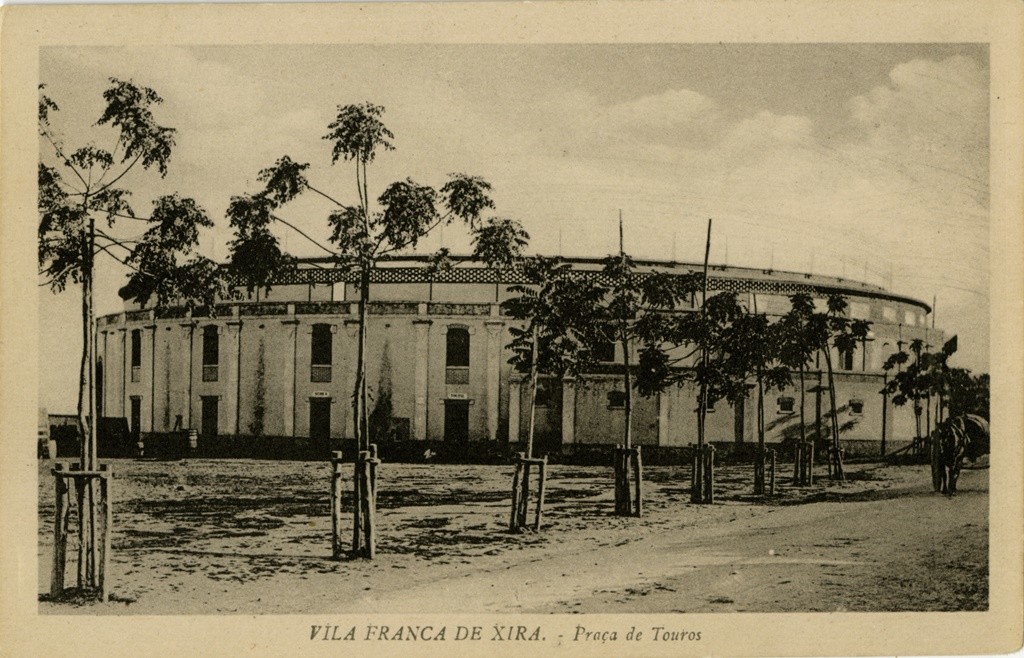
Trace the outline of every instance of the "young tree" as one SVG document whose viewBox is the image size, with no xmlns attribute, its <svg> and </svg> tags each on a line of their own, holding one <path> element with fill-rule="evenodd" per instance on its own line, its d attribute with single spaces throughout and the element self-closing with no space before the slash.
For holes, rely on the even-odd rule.
<svg viewBox="0 0 1024 658">
<path fill-rule="evenodd" d="M 813 297 L 805 293 L 798 293 L 790 297 L 791 309 L 779 320 L 780 338 L 780 361 L 789 368 L 797 370 L 799 374 L 800 400 L 800 412 L 799 439 L 801 446 L 807 442 L 806 432 L 805 403 L 806 393 L 806 370 L 814 355 L 820 340 L 811 334 L 811 319 L 814 313 Z"/>
<path fill-rule="evenodd" d="M 68 145 L 50 122 L 59 105 L 44 93 L 39 94 L 38 131 L 44 145 L 38 168 L 39 265 L 44 285 L 59 294 L 70 284 L 81 285 L 83 350 L 80 364 L 77 414 L 81 443 L 81 469 L 97 469 L 96 337 L 94 295 L 97 258 L 101 254 L 130 269 L 129 281 L 121 291 L 122 297 L 145 304 L 154 299 L 157 306 L 173 303 L 189 305 L 210 304 L 225 289 L 219 268 L 210 260 L 195 254 L 199 229 L 213 224 L 194 200 L 171 194 L 156 199 L 149 217 L 137 214 L 131 203 L 127 175 L 133 171 L 155 169 L 161 178 L 166 174 L 174 143 L 174 129 L 158 124 L 152 110 L 163 101 L 154 90 L 114 78 L 103 94 L 106 106 L 96 125 L 114 129 L 114 144 L 110 151 L 89 144 L 78 148 Z M 117 234 L 120 223 L 138 222 L 147 227 L 140 238 L 127 238 Z M 90 515 L 95 514 L 95 501 L 90 492 Z M 94 533 L 81 537 L 88 542 L 96 542 Z"/>
<path fill-rule="evenodd" d="M 741 375 L 729 345 L 733 324 L 745 316 L 734 292 L 721 292 L 710 297 L 703 296 L 703 302 L 697 311 L 672 314 L 649 314 L 635 324 L 643 345 L 638 372 L 638 391 L 646 396 L 661 392 L 672 386 L 693 382 L 698 386 L 697 460 L 691 501 L 699 503 L 711 501 L 711 492 L 705 489 L 702 455 L 706 441 L 705 424 L 707 410 L 720 400 L 725 399 L 731 404 L 747 397 L 746 370 Z M 678 280 L 677 293 L 688 296 L 703 288 L 705 277 L 696 273 Z M 693 357 L 699 354 L 700 358 L 692 363 Z"/>
<path fill-rule="evenodd" d="M 782 325 L 770 323 L 766 314 L 757 312 L 755 296 L 754 308 L 734 319 L 724 334 L 722 350 L 724 369 L 730 374 L 732 381 L 745 383 L 750 376 L 754 376 L 757 395 L 756 421 L 758 440 L 758 455 L 755 462 L 755 495 L 765 494 L 764 466 L 766 457 L 764 413 L 764 390 L 783 389 L 791 383 L 789 370 L 781 361 Z"/>
<path fill-rule="evenodd" d="M 412 248 L 439 226 L 458 220 L 466 225 L 472 235 L 476 257 L 494 265 L 507 264 L 520 257 L 528 236 L 517 221 L 499 218 L 483 218 L 483 213 L 494 206 L 490 196 L 491 185 L 481 177 L 450 173 L 448 181 L 438 189 L 407 179 L 388 184 L 374 202 L 371 198 L 368 181 L 368 168 L 382 152 L 394 150 L 394 136 L 382 122 L 384 107 L 368 103 L 341 106 L 323 138 L 332 144 L 331 164 L 352 163 L 357 202 L 349 204 L 311 184 L 306 173 L 310 163 L 298 163 L 286 155 L 258 174 L 265 188 L 256 194 L 234 197 L 227 213 L 235 232 L 230 255 L 231 269 L 250 289 L 270 286 L 279 272 L 291 265 L 269 228 L 275 221 L 294 229 L 319 248 L 331 255 L 338 267 L 357 273 L 359 290 L 356 376 L 352 398 L 357 442 L 363 451 L 369 447 L 366 372 L 367 315 L 371 273 L 383 257 Z M 331 234 L 325 244 L 307 235 L 278 214 L 283 206 L 307 191 L 320 197 L 330 205 L 326 218 Z"/>
<path fill-rule="evenodd" d="M 195 253 L 199 229 L 213 224 L 194 200 L 171 194 L 156 199 L 149 217 L 137 214 L 130 203 L 131 190 L 124 186 L 125 177 L 135 169 L 156 169 L 161 178 L 166 175 L 176 130 L 158 124 L 151 110 L 163 101 L 153 90 L 113 78 L 110 86 L 103 94 L 107 106 L 95 125 L 115 128 L 116 136 L 112 151 L 89 145 L 72 150 L 51 124 L 51 114 L 59 110 L 57 103 L 43 93 L 39 103 L 39 133 L 47 146 L 39 166 L 39 263 L 44 285 L 59 293 L 70 283 L 82 286 L 83 355 L 81 360 L 78 420 L 83 442 L 82 465 L 89 469 L 96 460 L 95 384 L 95 317 L 93 300 L 96 260 L 100 253 L 130 269 L 129 281 L 121 291 L 122 297 L 144 304 L 154 297 L 156 304 L 210 304 L 225 287 L 217 265 Z M 118 237 L 114 228 L 125 221 L 141 222 L 148 227 L 140 238 Z"/>
<path fill-rule="evenodd" d="M 640 272 L 631 258 L 624 252 L 605 259 L 602 274 L 608 282 L 603 301 L 603 322 L 600 329 L 605 341 L 617 342 L 623 354 L 622 371 L 624 387 L 624 444 L 628 449 L 632 444 L 631 418 L 634 368 L 631 364 L 632 343 L 637 340 L 643 345 L 640 356 L 640 369 L 645 382 L 637 387 L 642 395 L 649 396 L 660 390 L 659 385 L 667 386 L 675 375 L 673 367 L 685 358 L 670 354 L 671 349 L 682 344 L 673 340 L 679 316 L 676 312 L 677 307 L 700 288 L 700 276 L 694 273 L 682 276 L 658 271 Z"/>
<path fill-rule="evenodd" d="M 826 366 L 830 405 L 833 464 L 832 479 L 844 480 L 844 476 L 840 445 L 832 348 L 836 349 L 839 355 L 854 351 L 858 343 L 864 344 L 870 327 L 870 322 L 862 320 L 854 320 L 846 316 L 848 304 L 843 295 L 833 294 L 827 298 L 827 310 L 822 313 L 813 313 L 809 323 L 809 334 L 814 340 L 825 361 Z"/>
<path fill-rule="evenodd" d="M 578 377 L 596 364 L 594 349 L 602 340 L 600 303 L 606 292 L 593 278 L 571 276 L 571 265 L 552 258 L 536 256 L 524 259 L 522 271 L 529 284 L 511 286 L 508 290 L 519 295 L 504 302 L 502 307 L 512 318 L 527 322 L 524 328 L 510 327 L 512 339 L 507 347 L 514 353 L 509 361 L 518 371 L 530 373 L 530 404 L 526 456 L 530 459 L 533 450 L 538 376 L 543 373 L 560 377 L 571 376 Z"/>
</svg>

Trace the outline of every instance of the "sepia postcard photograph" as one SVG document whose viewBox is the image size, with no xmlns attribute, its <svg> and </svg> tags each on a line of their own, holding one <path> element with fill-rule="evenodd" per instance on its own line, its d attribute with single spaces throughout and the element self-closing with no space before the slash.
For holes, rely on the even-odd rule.
<svg viewBox="0 0 1024 658">
<path fill-rule="evenodd" d="M 4 555 L 0 623 L 6 655 L 326 654 L 761 655 L 925 655 L 1015 652 L 1022 641 L 1022 403 L 1021 8 L 1011 2 L 907 4 L 502 3 L 7 7 L 2 25 L 2 374 Z"/>
</svg>

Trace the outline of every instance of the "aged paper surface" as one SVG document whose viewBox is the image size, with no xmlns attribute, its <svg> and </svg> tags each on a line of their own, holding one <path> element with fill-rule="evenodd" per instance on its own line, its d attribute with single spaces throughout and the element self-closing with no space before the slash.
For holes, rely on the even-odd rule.
<svg viewBox="0 0 1024 658">
<path fill-rule="evenodd" d="M 2 526 L 0 640 L 5 655 L 233 654 L 284 655 L 294 653 L 417 654 L 692 655 L 930 655 L 1008 652 L 1021 646 L 1023 593 L 1022 470 L 1024 466 L 1022 352 L 1022 129 L 1022 8 L 1012 2 L 879 3 L 758 2 L 710 4 L 671 2 L 503 2 L 341 5 L 6 7 L 0 31 L 0 120 L 2 159 L 0 202 L 0 389 Z M 487 56 L 487 46 L 587 48 L 596 53 L 592 66 L 611 66 L 615 57 L 600 49 L 611 44 L 722 44 L 778 45 L 967 44 L 987 54 L 989 106 L 988 179 L 981 194 L 988 209 L 987 234 L 978 240 L 987 252 L 988 366 L 992 383 L 992 454 L 989 472 L 988 610 L 965 612 L 726 612 L 571 614 L 436 612 L 460 608 L 449 601 L 461 589 L 438 586 L 435 603 L 412 612 L 333 613 L 329 603 L 281 614 L 228 613 L 191 615 L 166 609 L 152 614 L 92 614 L 87 606 L 60 611 L 39 605 L 50 561 L 39 550 L 39 476 L 32 426 L 48 383 L 41 338 L 55 322 L 78 327 L 72 301 L 70 315 L 41 314 L 36 241 L 36 171 L 41 151 L 36 126 L 41 71 L 66 73 L 74 57 L 118 58 L 119 49 L 211 47 L 244 48 L 256 59 L 302 47 L 362 48 L 405 49 L 464 46 Z M 366 639 L 380 626 L 448 629 L 444 641 Z M 547 237 L 564 252 L 587 237 L 568 225 Z M 247 100 L 196 89 L 197 95 L 241 113 Z M 190 59 L 169 59 L 164 75 L 188 80 Z M 675 236 L 651 233 L 636 240 L 652 252 Z M 627 119 L 640 123 L 663 109 L 649 104 Z M 652 628 L 668 630 L 685 639 L 653 641 Z M 356 640 L 323 641 L 328 634 L 343 636 L 354 627 Z M 585 120 L 587 103 L 567 104 Z M 738 182 L 726 180 L 719 191 L 727 195 Z M 773 265 L 784 258 L 781 246 L 772 253 Z M 679 597 L 701 597 L 700 591 L 681 591 Z M 638 629 L 646 634 L 642 640 L 627 637 Z M 733 261 L 744 264 L 733 242 Z M 220 190 L 224 199 L 243 190 Z M 237 140 L 260 139 L 242 131 Z M 569 203 L 587 203 L 569 192 Z M 63 69 L 52 63 L 59 49 Z M 775 130 L 798 130 L 783 122 Z M 480 118 L 452 117 L 467 124 Z M 422 112 L 433 111 L 426 96 Z"/>
</svg>

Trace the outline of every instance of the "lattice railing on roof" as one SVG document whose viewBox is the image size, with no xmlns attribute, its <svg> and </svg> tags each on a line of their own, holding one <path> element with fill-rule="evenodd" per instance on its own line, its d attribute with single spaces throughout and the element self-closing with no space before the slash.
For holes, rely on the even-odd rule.
<svg viewBox="0 0 1024 658">
<path fill-rule="evenodd" d="M 467 284 L 499 284 L 499 271 L 490 268 L 472 267 L 458 267 L 432 274 L 425 267 L 379 267 L 371 272 L 371 283 L 384 284 L 438 283 Z M 709 289 L 718 291 L 751 292 L 789 296 L 797 293 L 822 294 L 832 289 L 788 281 L 731 277 L 711 277 L 707 280 Z M 278 281 L 278 285 L 353 283 L 357 281 L 357 273 L 333 268 L 301 268 Z M 500 271 L 500 282 L 507 285 L 528 283 L 519 267 Z M 599 282 L 606 285 L 610 282 L 600 271 L 592 270 L 583 271 L 577 270 L 569 274 L 574 277 L 596 277 Z M 679 272 L 680 277 L 691 272 Z"/>
</svg>

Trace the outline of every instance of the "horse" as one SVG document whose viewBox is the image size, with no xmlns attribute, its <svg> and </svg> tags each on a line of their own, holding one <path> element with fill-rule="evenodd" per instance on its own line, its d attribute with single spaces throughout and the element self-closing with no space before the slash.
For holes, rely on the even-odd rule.
<svg viewBox="0 0 1024 658">
<path fill-rule="evenodd" d="M 949 418 L 941 422 L 934 433 L 937 441 L 940 492 L 949 496 L 955 495 L 960 471 L 965 457 L 973 462 L 983 455 L 989 453 L 989 425 L 987 420 L 974 414 L 963 414 Z"/>
</svg>

